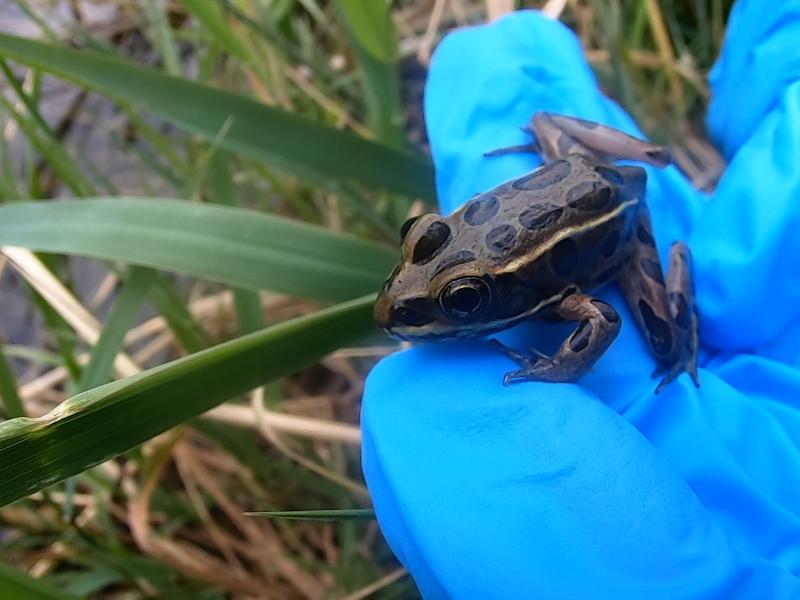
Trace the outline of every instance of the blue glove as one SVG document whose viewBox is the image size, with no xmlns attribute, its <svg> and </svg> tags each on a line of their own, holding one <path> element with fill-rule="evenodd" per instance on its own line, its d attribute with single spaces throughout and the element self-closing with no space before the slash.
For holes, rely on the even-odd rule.
<svg viewBox="0 0 800 600">
<path fill-rule="evenodd" d="M 708 117 L 709 131 L 731 162 L 713 197 L 695 191 L 675 168 L 649 170 L 648 201 L 663 262 L 670 242 L 682 238 L 692 247 L 701 324 L 701 389 L 695 389 L 685 374 L 654 397 L 653 361 L 616 288 L 599 294 L 619 311 L 625 325 L 609 351 L 578 384 L 524 383 L 502 387 L 503 374 L 516 367 L 508 358 L 483 343 L 462 341 L 421 346 L 387 357 L 369 374 L 363 404 L 363 467 L 382 531 L 426 598 L 485 599 L 536 598 L 800 598 L 800 393 L 800 21 L 800 3 L 741 0 L 732 12 L 725 50 L 711 77 L 715 94 Z M 450 212 L 472 195 L 532 169 L 539 161 L 530 154 L 484 159 L 484 151 L 528 141 L 520 129 L 537 110 L 567 113 L 640 135 L 630 118 L 601 93 L 572 32 L 534 12 L 519 12 L 488 26 L 459 31 L 444 39 L 433 60 L 426 93 L 426 109 L 442 212 Z M 524 326 L 522 346 L 534 346 L 546 326 Z"/>
</svg>

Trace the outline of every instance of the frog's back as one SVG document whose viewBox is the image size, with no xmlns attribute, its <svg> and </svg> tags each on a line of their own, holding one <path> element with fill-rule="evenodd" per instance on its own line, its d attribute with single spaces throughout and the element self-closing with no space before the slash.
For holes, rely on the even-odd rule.
<svg viewBox="0 0 800 600">
<path fill-rule="evenodd" d="M 598 164 L 580 155 L 574 154 L 562 160 L 554 161 L 527 175 L 504 183 L 489 191 L 477 196 L 449 218 L 460 222 L 461 246 L 479 249 L 478 254 L 490 273 L 513 275 L 516 280 L 527 280 L 530 284 L 554 289 L 571 284 L 588 290 L 612 278 L 625 258 L 626 241 L 631 235 L 638 199 L 626 197 L 623 175 L 612 167 Z"/>
</svg>

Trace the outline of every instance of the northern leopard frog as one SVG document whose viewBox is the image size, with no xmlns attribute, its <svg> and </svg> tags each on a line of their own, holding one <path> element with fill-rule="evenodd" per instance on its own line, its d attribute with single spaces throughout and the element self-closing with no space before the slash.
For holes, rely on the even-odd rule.
<svg viewBox="0 0 800 600">
<path fill-rule="evenodd" d="M 663 167 L 670 161 L 664 149 L 595 123 L 551 113 L 536 113 L 530 127 L 536 141 L 529 145 L 500 151 L 532 150 L 542 154 L 544 167 L 478 195 L 448 217 L 430 213 L 407 221 L 401 231 L 401 261 L 382 288 L 374 309 L 377 324 L 396 338 L 414 341 L 436 340 L 488 335 L 530 318 L 578 322 L 575 330 L 551 357 L 534 351 L 526 355 L 503 348 L 521 367 L 505 375 L 504 384 L 519 380 L 574 381 L 587 372 L 617 337 L 621 318 L 609 304 L 585 294 L 616 280 L 661 370 L 667 372 L 656 391 L 686 370 L 699 386 L 696 364 L 698 338 L 689 249 L 680 241 L 670 248 L 668 277 L 664 281 L 645 200 L 646 172 L 638 166 L 612 166 L 616 159 L 632 159 Z"/>
</svg>

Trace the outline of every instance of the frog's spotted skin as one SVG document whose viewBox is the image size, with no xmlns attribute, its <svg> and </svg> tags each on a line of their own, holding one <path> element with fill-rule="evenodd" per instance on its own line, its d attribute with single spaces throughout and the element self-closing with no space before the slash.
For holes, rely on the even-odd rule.
<svg viewBox="0 0 800 600">
<path fill-rule="evenodd" d="M 666 285 L 660 266 L 645 199 L 646 173 L 639 167 L 609 165 L 617 158 L 637 159 L 662 167 L 669 161 L 664 150 L 601 125 L 558 115 L 539 113 L 531 120 L 537 143 L 508 150 L 536 149 L 547 163 L 538 170 L 477 195 L 449 217 L 427 214 L 408 221 L 402 228 L 401 261 L 383 287 L 375 306 L 376 322 L 395 337 L 415 341 L 479 336 L 496 332 L 528 318 L 543 317 L 580 322 L 553 357 L 508 353 L 522 368 L 506 375 L 505 382 L 529 379 L 549 381 L 573 381 L 581 377 L 605 351 L 619 332 L 620 318 L 611 306 L 584 294 L 614 280 L 619 281 L 627 301 L 665 377 L 657 390 L 686 370 L 699 385 L 696 371 L 697 323 L 691 276 L 691 256 L 683 243 L 673 245 Z"/>
</svg>

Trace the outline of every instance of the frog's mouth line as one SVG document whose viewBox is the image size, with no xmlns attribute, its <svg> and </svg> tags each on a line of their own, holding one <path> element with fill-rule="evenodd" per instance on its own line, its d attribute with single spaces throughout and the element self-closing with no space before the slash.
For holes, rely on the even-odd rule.
<svg viewBox="0 0 800 600">
<path fill-rule="evenodd" d="M 429 325 L 416 328 L 410 327 L 400 327 L 393 330 L 382 328 L 389 336 L 403 341 L 414 342 L 439 341 L 469 338 L 478 338 L 496 333 L 531 317 L 547 306 L 561 301 L 565 295 L 563 291 L 541 301 L 529 310 L 513 317 L 488 323 L 482 327 L 475 323 L 468 325 L 457 326 L 446 331 L 436 331 L 434 327 Z"/>
</svg>

